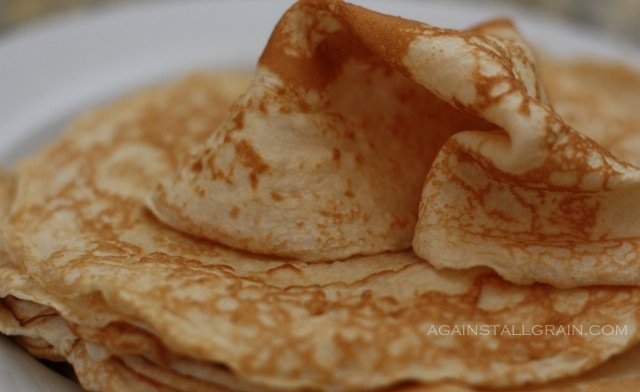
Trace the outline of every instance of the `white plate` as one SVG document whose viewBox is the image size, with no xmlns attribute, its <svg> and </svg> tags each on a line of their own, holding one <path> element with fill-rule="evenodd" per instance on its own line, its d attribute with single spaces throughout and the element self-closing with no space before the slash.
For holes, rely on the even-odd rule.
<svg viewBox="0 0 640 392">
<path fill-rule="evenodd" d="M 241 2 L 228 0 L 203 2 L 190 0 L 126 4 L 72 14 L 0 38 L 0 164 L 9 165 L 58 133 L 69 118 L 78 112 L 142 86 L 158 82 L 195 69 L 253 67 L 275 23 L 290 2 L 286 1 L 246 0 Z M 382 11 L 445 27 L 464 27 L 490 17 L 509 16 L 515 19 L 522 32 L 530 41 L 550 54 L 565 57 L 583 56 L 611 58 L 621 60 L 640 69 L 640 52 L 637 47 L 611 40 L 600 34 L 536 15 L 527 15 L 520 10 L 472 3 L 433 1 L 360 1 L 354 2 Z M 0 339 L 0 392 L 74 390 L 73 385 L 29 357 L 7 340 Z"/>
</svg>

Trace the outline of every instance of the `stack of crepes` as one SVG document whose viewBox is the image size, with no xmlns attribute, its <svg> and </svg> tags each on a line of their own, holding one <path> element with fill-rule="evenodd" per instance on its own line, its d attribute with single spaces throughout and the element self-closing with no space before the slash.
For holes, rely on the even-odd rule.
<svg viewBox="0 0 640 392">
<path fill-rule="evenodd" d="M 536 65 L 532 51 L 507 20 L 492 21 L 463 31 L 438 28 L 335 1 L 300 1 L 285 13 L 273 32 L 252 79 L 239 74 L 195 75 L 168 86 L 149 90 L 81 117 L 59 140 L 22 161 L 13 172 L 0 179 L 0 328 L 37 357 L 71 362 L 83 387 L 90 390 L 455 390 L 532 388 L 536 390 L 629 390 L 640 385 L 640 287 L 640 171 L 633 165 L 640 163 L 640 76 L 619 66 L 584 63 Z M 492 327 L 493 333 L 455 333 L 455 328 L 469 330 Z"/>
</svg>

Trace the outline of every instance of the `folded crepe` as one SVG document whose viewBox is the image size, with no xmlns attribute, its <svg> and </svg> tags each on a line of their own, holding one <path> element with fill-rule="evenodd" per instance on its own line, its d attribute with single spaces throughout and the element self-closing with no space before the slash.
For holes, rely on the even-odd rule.
<svg viewBox="0 0 640 392">
<path fill-rule="evenodd" d="M 85 344 L 108 347 L 97 363 L 127 356 L 172 368 L 167 358 L 188 358 L 191 364 L 181 371 L 194 375 L 193 361 L 208 370 L 200 372 L 221 382 L 213 368 L 223 364 L 238 384 L 270 388 L 371 389 L 409 381 L 428 383 L 455 380 L 473 385 L 511 387 L 530 382 L 542 382 L 585 371 L 638 342 L 637 320 L 640 291 L 635 288 L 579 288 L 565 291 L 545 285 L 514 286 L 487 270 L 439 270 L 407 251 L 318 263 L 302 263 L 255 255 L 186 236 L 161 224 L 144 208 L 144 199 L 158 180 L 171 174 L 192 146 L 202 142 L 223 113 L 222 84 L 233 80 L 225 75 L 212 78 L 197 76 L 168 87 L 127 99 L 78 121 L 59 141 L 21 163 L 17 170 L 18 186 L 2 236 L 8 255 L 1 269 L 0 297 L 15 297 L 55 309 Z M 525 325 L 617 325 L 627 333 L 614 336 L 444 336 L 430 333 L 431 327 L 463 325 Z M 82 381 L 88 389 L 105 389 L 107 384 L 95 388 L 91 381 Z"/>
<path fill-rule="evenodd" d="M 220 127 L 175 177 L 164 182 L 149 204 L 158 218 L 179 230 L 245 250 L 308 261 L 318 261 L 413 248 L 414 253 L 439 268 L 491 267 L 507 280 L 517 283 L 546 282 L 562 288 L 596 284 L 640 284 L 640 171 L 565 123 L 550 106 L 537 74 L 533 54 L 508 21 L 492 21 L 465 31 L 443 29 L 378 13 L 338 1 L 300 1 L 279 22 L 259 62 L 253 84 Z"/>
<path fill-rule="evenodd" d="M 607 189 L 606 195 L 543 181 L 541 171 L 517 171 L 544 155 L 544 165 L 581 165 L 579 153 L 569 159 L 565 150 L 534 149 L 541 112 L 553 124 L 561 124 L 561 141 L 573 140 L 630 176 L 633 168 L 607 153 L 594 127 L 592 141 L 572 130 L 550 107 L 526 47 L 506 22 L 490 23 L 465 32 L 437 29 L 401 19 L 382 16 L 345 3 L 304 1 L 294 6 L 278 25 L 246 93 L 229 109 L 249 83 L 242 75 L 193 76 L 169 86 L 144 92 L 81 118 L 58 141 L 22 161 L 14 174 L 0 177 L 0 329 L 37 355 L 72 362 L 83 387 L 94 390 L 227 390 L 352 390 L 414 387 L 429 390 L 464 390 L 470 388 L 514 388 L 575 376 L 571 384 L 598 385 L 580 375 L 619 354 L 636 361 L 629 350 L 640 340 L 640 287 L 603 285 L 623 270 L 624 262 L 602 268 L 602 252 L 594 247 L 594 265 L 588 271 L 582 258 L 555 260 L 563 275 L 553 277 L 555 285 L 571 286 L 597 273 L 599 285 L 561 289 L 548 284 L 517 285 L 507 280 L 520 273 L 525 281 L 540 281 L 549 271 L 543 261 L 563 245 L 544 236 L 537 245 L 540 258 L 521 259 L 523 247 L 515 247 L 505 271 L 487 262 L 495 249 L 523 234 L 495 217 L 477 221 L 506 231 L 500 241 L 488 236 L 480 242 L 458 244 L 475 264 L 490 268 L 435 268 L 412 241 L 439 224 L 436 218 L 457 211 L 442 227 L 452 242 L 469 214 L 481 214 L 462 202 L 474 188 L 462 181 L 495 181 L 494 191 L 538 192 L 541 231 L 551 192 L 558 197 L 619 197 L 622 188 Z M 466 68 L 494 74 L 515 86 L 493 103 L 470 103 L 468 94 L 480 94 L 465 72 Z M 521 335 L 537 326 L 582 328 L 612 326 L 625 333 Z M 482 325 L 508 327 L 515 331 L 477 336 L 441 333 L 452 328 Z M 424 66 L 418 79 L 400 54 L 414 41 Z M 618 385 L 617 376 L 639 383 L 634 371 L 607 371 L 598 381 Z M 572 113 L 573 98 L 551 90 L 550 100 Z M 620 123 L 603 118 L 602 126 L 613 134 L 626 135 Z M 571 78 L 574 71 L 560 69 L 547 80 Z M 485 205 L 500 208 L 492 194 L 486 190 Z M 610 186 L 623 183 L 617 174 L 610 171 Z M 633 122 L 632 112 L 616 114 Z M 585 120 L 578 114 L 571 124 Z"/>
</svg>

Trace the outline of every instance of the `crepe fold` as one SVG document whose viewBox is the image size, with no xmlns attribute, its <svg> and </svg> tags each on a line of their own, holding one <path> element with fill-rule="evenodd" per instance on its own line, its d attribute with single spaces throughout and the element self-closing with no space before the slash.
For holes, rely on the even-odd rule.
<svg viewBox="0 0 640 392">
<path fill-rule="evenodd" d="M 579 167 L 583 155 L 569 156 L 563 143 L 576 141 L 611 170 L 602 211 L 625 189 L 633 196 L 633 168 L 620 162 L 638 157 L 637 126 L 640 121 L 632 103 L 612 111 L 607 102 L 620 99 L 608 86 L 619 83 L 630 98 L 640 89 L 637 76 L 605 66 L 548 64 L 543 78 L 554 84 L 547 99 L 527 48 L 506 21 L 491 23 L 459 33 L 373 13 L 344 3 L 303 1 L 294 6 L 277 26 L 251 84 L 244 74 L 197 75 L 132 96 L 80 118 L 55 142 L 22 161 L 14 172 L 0 177 L 0 331 L 13 336 L 36 356 L 71 362 L 83 387 L 92 390 L 396 390 L 455 391 L 500 387 L 512 390 L 532 384 L 548 390 L 638 386 L 637 368 L 614 365 L 638 362 L 640 287 L 604 285 L 625 267 L 633 277 L 633 259 L 605 263 L 596 247 L 590 272 L 578 254 L 554 261 L 554 285 L 572 286 L 599 272 L 598 285 L 565 288 L 543 283 L 516 285 L 514 274 L 541 281 L 552 268 L 537 259 L 522 259 L 525 247 L 514 247 L 504 270 L 488 262 L 505 243 L 523 234 L 473 206 L 474 182 L 493 181 L 478 199 L 492 207 L 507 188 L 536 193 L 531 210 L 551 211 L 550 195 L 601 197 L 603 192 L 544 179 L 541 167 Z M 477 248 L 469 265 L 426 260 L 424 252 L 434 251 L 421 235 L 443 229 L 452 243 L 474 225 L 464 224 L 467 212 L 480 223 L 508 231 L 499 241 L 491 237 L 455 246 Z M 481 103 L 480 75 L 490 72 L 511 87 L 492 102 Z M 541 236 L 539 255 L 552 255 L 562 244 Z M 589 115 L 581 110 L 585 90 L 598 93 Z M 537 138 L 543 128 L 559 138 L 551 149 Z M 493 333 L 453 332 L 482 326 L 499 329 Z M 541 211 L 539 230 L 552 228 Z M 571 129 L 583 125 L 592 141 Z M 583 166 L 585 175 L 605 169 Z M 437 220 L 455 211 L 445 225 Z M 534 333 L 550 326 L 556 333 Z M 574 242 L 584 239 L 571 231 Z M 603 113 L 591 122 L 590 113 Z M 551 109 L 551 101 L 565 122 Z M 560 207 L 558 217 L 569 216 Z"/>
<path fill-rule="evenodd" d="M 374 12 L 339 1 L 299 1 L 280 19 L 259 62 L 252 85 L 227 118 L 176 176 L 166 180 L 149 203 L 157 218 L 182 231 L 251 252 L 289 257 L 304 261 L 318 261 L 409 249 L 438 268 L 491 267 L 507 280 L 517 283 L 545 282 L 561 288 L 597 284 L 638 284 L 640 280 L 639 244 L 640 226 L 640 174 L 634 166 L 615 157 L 598 143 L 575 130 L 559 117 L 545 96 L 531 51 L 508 21 L 497 20 L 463 31 L 443 29 Z"/>
</svg>

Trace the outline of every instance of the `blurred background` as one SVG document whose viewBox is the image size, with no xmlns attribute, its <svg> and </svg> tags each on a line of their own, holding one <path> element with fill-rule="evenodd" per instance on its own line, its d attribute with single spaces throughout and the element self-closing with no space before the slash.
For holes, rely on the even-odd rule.
<svg viewBox="0 0 640 392">
<path fill-rule="evenodd" d="M 618 37 L 631 42 L 640 47 L 640 0 L 476 0 L 495 3 L 508 3 L 522 8 L 531 9 L 544 14 L 549 14 L 575 22 L 600 28 Z M 120 2 L 145 1 L 180 1 L 178 0 L 0 0 L 0 34 L 11 30 L 57 14 L 69 12 L 80 9 L 94 7 L 101 7 Z M 427 2 L 430 0 L 414 0 Z"/>
</svg>

